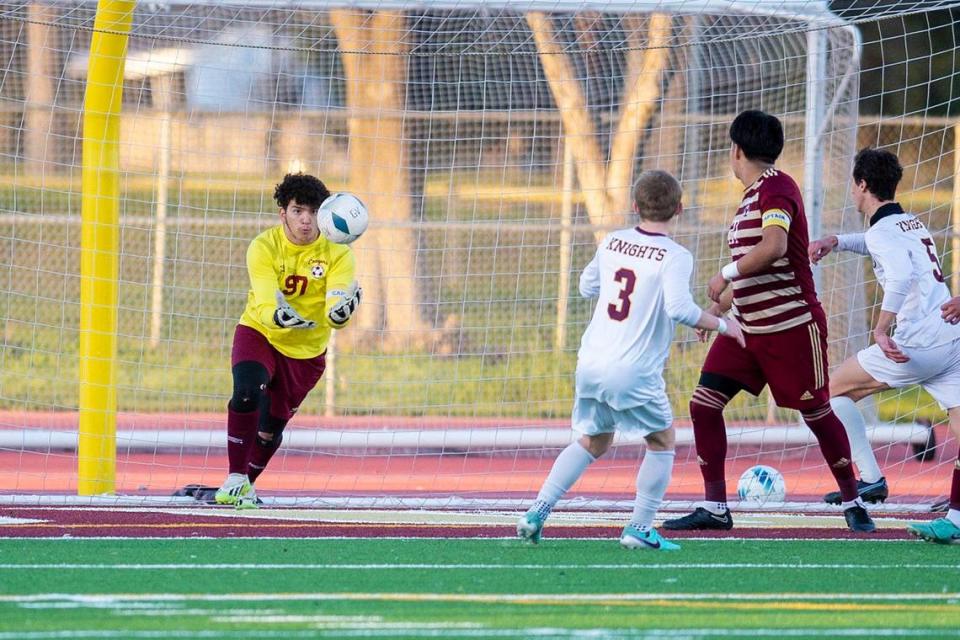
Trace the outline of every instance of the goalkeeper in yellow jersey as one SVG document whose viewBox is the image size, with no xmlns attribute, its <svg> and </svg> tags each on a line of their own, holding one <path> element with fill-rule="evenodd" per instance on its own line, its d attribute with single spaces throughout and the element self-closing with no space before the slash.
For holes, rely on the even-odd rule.
<svg viewBox="0 0 960 640">
<path fill-rule="evenodd" d="M 263 231 L 250 243 L 246 257 L 250 286 L 246 307 L 235 330 L 232 352 L 233 393 L 228 405 L 227 436 L 229 475 L 214 496 L 217 504 L 232 504 L 240 508 L 255 507 L 257 500 L 253 485 L 281 444 L 283 429 L 324 373 L 326 349 L 332 330 L 345 327 L 361 301 L 361 290 L 355 280 L 355 259 L 349 246 L 332 243 L 320 234 L 317 219 L 318 207 L 331 193 L 318 178 L 300 173 L 286 175 L 273 194 L 279 208 L 280 224 Z"/>
</svg>

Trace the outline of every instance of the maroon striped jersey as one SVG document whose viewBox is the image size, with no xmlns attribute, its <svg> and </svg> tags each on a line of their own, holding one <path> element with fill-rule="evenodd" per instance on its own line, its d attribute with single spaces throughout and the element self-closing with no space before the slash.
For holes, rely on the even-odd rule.
<svg viewBox="0 0 960 640">
<path fill-rule="evenodd" d="M 802 198 L 799 188 L 790 176 L 771 167 L 762 173 L 758 179 L 744 191 L 744 195 L 728 233 L 728 242 L 733 260 L 737 260 L 761 241 L 764 222 L 786 228 L 788 235 L 787 253 L 761 272 L 735 278 L 732 282 L 733 290 L 733 311 L 746 333 L 768 334 L 782 331 L 811 322 L 820 311 L 807 251 L 809 239 Z"/>
</svg>

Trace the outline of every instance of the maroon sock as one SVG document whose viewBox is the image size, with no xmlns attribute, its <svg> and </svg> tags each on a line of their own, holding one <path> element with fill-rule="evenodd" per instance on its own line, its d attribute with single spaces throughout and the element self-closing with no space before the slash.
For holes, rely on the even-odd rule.
<svg viewBox="0 0 960 640">
<path fill-rule="evenodd" d="M 704 480 L 705 496 L 706 501 L 726 502 L 725 460 L 727 451 L 727 442 L 725 424 L 722 411 L 729 399 L 725 394 L 701 386 L 696 389 L 690 404 L 690 410 L 700 471 Z"/>
<path fill-rule="evenodd" d="M 960 510 L 960 459 L 958 459 L 955 464 L 952 475 L 952 480 L 949 507 L 951 509 Z"/>
<path fill-rule="evenodd" d="M 274 434 L 274 439 L 269 441 L 263 440 L 258 434 L 256 437 L 256 443 L 252 450 L 248 467 L 247 474 L 251 483 L 255 482 L 264 470 L 272 457 L 279 448 L 282 441 L 282 434 Z"/>
<path fill-rule="evenodd" d="M 804 420 L 817 439 L 823 456 L 836 480 L 840 490 L 842 501 L 849 502 L 858 499 L 857 483 L 851 459 L 851 451 L 848 438 L 842 423 L 836 416 L 829 404 L 817 409 L 801 412 Z"/>
<path fill-rule="evenodd" d="M 229 473 L 246 474 L 251 451 L 255 444 L 259 416 L 257 411 L 242 413 L 236 412 L 228 407 L 227 442 L 227 450 L 229 462 Z"/>
</svg>

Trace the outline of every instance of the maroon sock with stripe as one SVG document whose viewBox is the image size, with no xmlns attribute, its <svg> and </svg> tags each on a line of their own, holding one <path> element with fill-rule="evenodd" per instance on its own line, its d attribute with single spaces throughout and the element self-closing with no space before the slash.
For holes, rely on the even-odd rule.
<svg viewBox="0 0 960 640">
<path fill-rule="evenodd" d="M 252 484 L 262 473 L 273 456 L 279 448 L 282 441 L 282 434 L 275 434 L 273 440 L 267 441 L 262 439 L 258 434 L 256 437 L 256 443 L 252 449 L 249 462 L 247 474 Z"/>
<path fill-rule="evenodd" d="M 820 408 L 801 412 L 804 420 L 817 439 L 823 456 L 827 463 L 839 487 L 842 501 L 849 502 L 858 499 L 857 483 L 851 459 L 851 451 L 848 439 L 843 425 L 833 412 L 831 406 L 827 404 Z"/>
<path fill-rule="evenodd" d="M 236 412 L 228 407 L 227 434 L 227 449 L 229 464 L 229 473 L 247 474 L 248 470 L 248 465 L 252 448 L 255 443 L 259 416 L 257 411 L 242 413 Z"/>
<path fill-rule="evenodd" d="M 705 500 L 715 502 L 726 502 L 725 460 L 727 451 L 727 442 L 723 409 L 729 400 L 727 396 L 715 390 L 698 385 L 690 402 L 690 410 L 700 471 L 704 481 Z"/>
</svg>

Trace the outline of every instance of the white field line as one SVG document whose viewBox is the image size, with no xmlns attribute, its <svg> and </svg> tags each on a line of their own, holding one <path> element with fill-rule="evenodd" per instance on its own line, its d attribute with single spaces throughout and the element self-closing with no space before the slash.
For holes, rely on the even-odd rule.
<svg viewBox="0 0 960 640">
<path fill-rule="evenodd" d="M 117 604 L 114 607 L 109 609 L 111 615 L 125 617 L 186 617 L 190 616 L 210 618 L 212 613 L 209 609 L 197 608 L 148 609 L 136 610 L 129 610 L 121 608 Z M 260 611 L 238 610 L 231 609 L 231 613 L 236 612 L 238 616 L 243 616 L 254 617 L 260 615 Z M 275 615 L 271 611 L 275 612 L 279 610 L 268 610 L 263 613 L 266 615 Z M 22 607 L 26 605 L 19 605 Z"/>
<path fill-rule="evenodd" d="M 260 497 L 263 502 L 258 509 L 239 512 L 229 507 L 202 504 L 191 498 L 188 503 L 147 505 L 113 505 L 59 504 L 52 506 L 41 504 L 7 504 L 0 495 L 0 506 L 7 508 L 28 509 L 32 511 L 60 513 L 65 505 L 78 512 L 159 513 L 213 517 L 233 517 L 244 516 L 317 521 L 379 523 L 388 522 L 433 523 L 435 518 L 466 525 L 481 524 L 496 526 L 498 519 L 508 519 L 512 524 L 524 510 L 523 505 L 513 509 L 490 509 L 463 511 L 452 508 L 372 508 L 328 505 L 316 506 L 283 503 L 284 498 Z M 777 518 L 788 520 L 827 519 L 842 518 L 842 511 L 833 505 L 796 502 L 762 506 L 750 506 L 733 512 L 744 522 Z M 556 509 L 551 512 L 551 522 L 595 524 L 602 522 L 629 519 L 631 510 L 623 508 L 605 510 L 587 509 Z M 893 520 L 901 519 L 902 514 L 929 513 L 929 503 L 883 503 L 870 505 L 871 516 Z M 657 512 L 660 520 L 686 514 L 688 509 L 662 509 Z"/>
<path fill-rule="evenodd" d="M 280 541 L 304 540 L 315 541 L 348 541 L 393 540 L 409 541 L 414 540 L 444 540 L 453 542 L 468 541 L 491 541 L 518 540 L 515 535 L 503 536 L 448 537 L 422 536 L 333 536 L 306 536 L 298 535 L 295 539 L 290 536 L 230 536 L 229 540 Z M 875 539 L 866 537 L 856 538 L 759 538 L 755 536 L 741 537 L 731 535 L 723 537 L 710 536 L 706 537 L 686 536 L 680 541 L 715 542 L 745 541 L 764 543 L 795 542 L 814 542 L 818 544 L 840 543 L 847 545 L 868 543 L 877 544 L 917 544 L 916 540 L 887 538 Z M 225 540 L 221 536 L 80 536 L 63 535 L 55 537 L 45 536 L 0 536 L 0 540 L 42 540 L 46 543 L 61 542 L 67 544 L 88 541 L 120 541 L 124 540 L 137 541 L 152 540 L 156 541 L 191 540 Z M 551 542 L 564 541 L 605 541 L 616 540 L 593 537 L 571 537 L 553 538 Z"/>
<path fill-rule="evenodd" d="M 169 593 L 135 594 L 67 594 L 59 593 L 8 595 L 0 595 L 0 602 L 14 603 L 60 601 L 84 603 L 175 602 L 262 602 L 307 601 L 375 601 L 408 602 L 448 602 L 509 603 L 567 602 L 591 604 L 600 601 L 638 602 L 670 600 L 732 601 L 755 602 L 780 601 L 830 601 L 843 600 L 866 601 L 943 601 L 960 604 L 960 593 L 931 592 L 927 593 L 801 593 L 794 592 L 774 593 L 676 593 L 646 594 L 628 593 L 596 594 L 470 594 L 402 592 L 398 593 L 344 593 L 259 593 L 191 594 Z"/>
<path fill-rule="evenodd" d="M 386 621 L 381 618 L 376 617 L 363 621 L 336 620 L 334 616 L 289 615 L 263 617 L 257 616 L 235 616 L 231 615 L 216 615 L 210 617 L 210 621 L 218 623 L 237 624 L 270 624 L 308 624 L 311 628 L 322 629 L 346 629 L 353 630 L 364 629 L 415 630 L 426 629 L 476 629 L 485 628 L 482 624 L 470 622 L 446 622 Z"/>
<path fill-rule="evenodd" d="M 211 610 L 204 608 L 187 608 L 181 603 L 155 603 L 151 602 L 137 603 L 104 602 L 98 603 L 88 603 L 53 601 L 40 602 L 18 603 L 17 607 L 21 609 L 34 610 L 58 610 L 99 609 L 109 611 L 112 615 L 127 616 L 211 616 Z M 231 615 L 282 615 L 285 609 L 273 608 L 252 607 L 247 609 L 239 608 L 230 608 Z"/>
<path fill-rule="evenodd" d="M 943 628 L 915 629 L 893 628 L 823 628 L 759 629 L 755 628 L 695 629 L 568 629 L 547 627 L 462 629 L 438 628 L 425 625 L 416 626 L 412 625 L 399 628 L 363 629 L 349 628 L 298 630 L 242 630 L 238 629 L 220 630 L 68 630 L 25 632 L 0 632 L 0 640 L 69 640 L 123 638 L 153 639 L 182 638 L 217 639 L 250 638 L 395 637 L 409 638 L 413 635 L 426 638 L 502 637 L 507 638 L 555 638 L 625 640 L 684 639 L 738 637 L 773 638 L 789 637 L 858 638 L 949 638 L 960 637 L 960 630 Z"/>
<path fill-rule="evenodd" d="M 781 630 L 775 629 L 699 629 L 693 630 L 671 629 L 640 630 L 527 628 L 523 629 L 501 629 L 463 630 L 435 632 L 425 630 L 420 633 L 420 637 L 440 638 L 493 637 L 521 638 L 568 638 L 584 640 L 652 640 L 661 638 L 683 640 L 692 640 L 700 638 L 735 637 L 775 638 L 784 637 L 816 637 L 827 638 L 850 637 L 888 637 L 937 638 L 960 637 L 960 631 L 948 630 L 944 633 L 939 629 L 920 630 L 908 629 L 821 629 L 817 628 Z M 353 631 L 343 630 L 329 633 L 318 632 L 317 637 L 353 638 L 388 637 L 407 638 L 409 634 L 378 631 L 368 632 L 361 630 Z"/>
<path fill-rule="evenodd" d="M 288 522 L 336 525 L 352 524 L 398 526 L 440 525 L 494 529 L 507 526 L 512 529 L 515 525 L 518 515 L 512 512 L 464 513 L 445 511 L 330 510 L 269 508 L 265 505 L 258 510 L 242 510 L 203 507 L 196 509 L 175 508 L 169 509 L 143 509 L 138 511 L 146 513 L 158 513 L 214 519 L 256 518 L 273 520 L 286 526 Z M 738 514 L 738 526 L 745 528 L 827 528 L 846 529 L 840 511 L 832 513 L 747 512 Z M 629 518 L 630 514 L 552 512 L 551 526 L 577 527 L 622 526 Z M 910 522 L 900 514 L 878 514 L 870 509 L 878 528 L 903 528 Z M 662 512 L 656 522 L 661 523 L 672 515 Z"/>
<path fill-rule="evenodd" d="M 374 508 L 378 511 L 394 511 L 405 513 L 426 510 L 473 513 L 480 509 L 487 513 L 518 516 L 529 507 L 529 498 L 431 498 L 382 496 L 378 497 L 313 497 L 261 496 L 266 507 L 292 507 L 298 510 L 360 510 Z M 199 506 L 193 497 L 121 495 L 115 496 L 38 495 L 16 495 L 0 494 L 0 505 L 33 509 L 61 506 L 85 507 L 97 510 L 111 507 L 126 511 L 138 507 L 148 510 L 159 507 Z M 626 518 L 632 512 L 633 499 L 574 498 L 560 501 L 553 516 L 582 514 L 586 517 L 608 518 L 612 512 L 621 512 Z M 807 513 L 842 516 L 838 507 L 821 502 L 790 502 L 761 505 L 735 502 L 729 503 L 736 513 L 764 515 L 781 514 L 801 517 Z M 927 502 L 909 503 L 885 503 L 870 506 L 871 515 L 886 513 L 911 512 L 928 512 L 934 499 Z M 662 516 L 683 515 L 697 503 L 692 500 L 665 500 L 660 510 Z"/>
<path fill-rule="evenodd" d="M 801 629 L 739 629 L 735 628 L 719 629 L 653 629 L 647 630 L 591 629 L 521 628 L 517 629 L 468 629 L 445 631 L 421 630 L 418 637 L 441 638 L 484 638 L 495 637 L 518 638 L 570 638 L 578 640 L 650 640 L 661 639 L 693 640 L 700 638 L 746 637 L 759 638 L 802 637 L 837 638 L 844 637 L 865 638 L 880 637 L 934 638 L 938 640 L 943 638 L 960 637 L 960 630 L 934 628 L 926 629 L 828 629 L 815 628 Z M 343 630 L 325 633 L 321 629 L 315 637 L 386 638 L 392 637 L 407 638 L 410 632 L 393 633 L 389 631 Z"/>
<path fill-rule="evenodd" d="M 940 564 L 920 564 L 894 563 L 878 564 L 856 563 L 835 564 L 825 563 L 660 563 L 644 564 L 622 563 L 590 564 L 501 564 L 479 563 L 448 564 L 426 563 L 301 563 L 114 563 L 0 563 L 0 571 L 45 570 L 131 570 L 135 571 L 156 570 L 197 570 L 201 571 L 242 570 L 305 570 L 314 571 L 337 570 L 377 571 L 388 570 L 575 570 L 579 569 L 598 570 L 639 570 L 736 569 L 818 570 L 831 569 L 868 570 L 932 569 L 941 570 L 960 570 L 960 564 L 954 563 Z"/>
<path fill-rule="evenodd" d="M 18 525 L 42 523 L 46 521 L 38 519 L 21 518 L 2 516 L 0 516 L 0 526 Z"/>
</svg>

